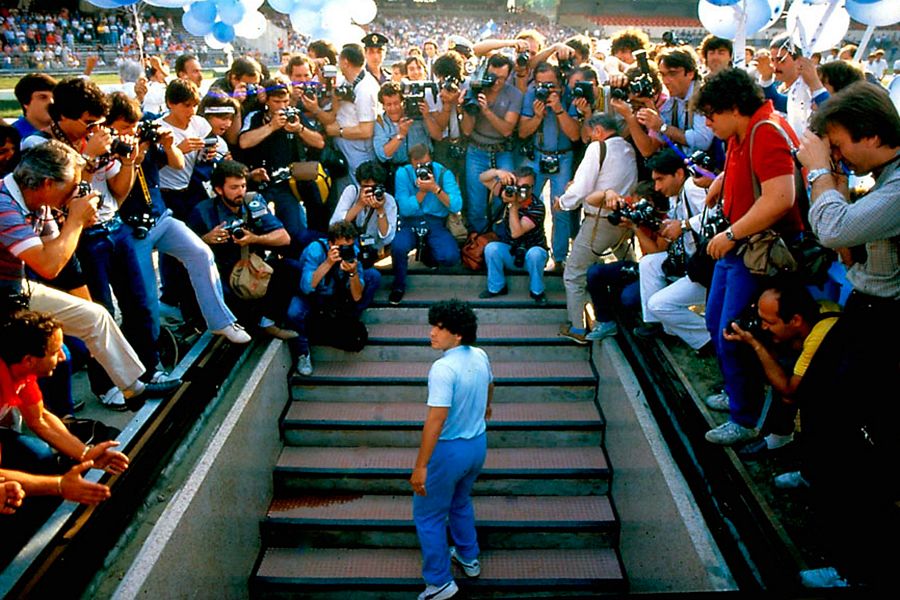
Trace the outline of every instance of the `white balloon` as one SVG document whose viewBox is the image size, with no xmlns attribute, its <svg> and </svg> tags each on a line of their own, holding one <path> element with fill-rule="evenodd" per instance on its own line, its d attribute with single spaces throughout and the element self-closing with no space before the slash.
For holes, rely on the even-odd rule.
<svg viewBox="0 0 900 600">
<path fill-rule="evenodd" d="M 729 39 L 734 39 L 736 35 L 738 19 L 743 3 L 725 6 L 718 6 L 707 0 L 700 0 L 698 4 L 698 17 L 705 28 L 718 37 Z M 745 35 L 751 35 L 763 28 L 770 19 L 772 10 L 770 6 L 770 0 L 746 0 L 747 19 L 745 26 Z"/>
<path fill-rule="evenodd" d="M 891 98 L 898 113 L 900 113 L 900 75 L 894 75 L 888 87 L 889 92 Z"/>
<path fill-rule="evenodd" d="M 323 19 L 319 13 L 302 8 L 298 8 L 290 13 L 290 19 L 293 29 L 297 32 L 311 35 L 312 32 L 320 28 Z"/>
<path fill-rule="evenodd" d="M 353 22 L 359 25 L 364 25 L 369 23 L 374 19 L 377 14 L 377 6 L 374 0 L 360 0 L 355 3 L 352 18 Z"/>
<path fill-rule="evenodd" d="M 265 0 L 239 0 L 244 5 L 248 12 L 257 11 L 261 7 Z"/>
<path fill-rule="evenodd" d="M 263 35 L 267 28 L 267 21 L 264 15 L 258 11 L 254 11 L 246 14 L 243 20 L 234 26 L 236 36 L 246 39 L 256 39 Z"/>
<path fill-rule="evenodd" d="M 861 2 L 857 0 L 846 0 L 846 10 L 852 19 L 861 23 L 872 26 L 881 27 L 888 26 L 900 22 L 900 3 L 895 0 L 883 0 L 879 2 Z"/>
<path fill-rule="evenodd" d="M 350 3 L 343 0 L 331 0 L 323 6 L 319 12 L 323 26 L 332 29 L 338 30 L 345 26 L 350 24 L 351 17 L 355 10 L 355 3 Z"/>
<path fill-rule="evenodd" d="M 785 4 L 785 0 L 769 0 L 769 3 L 771 11 L 771 15 L 769 21 L 759 30 L 761 31 L 767 29 L 779 21 L 779 19 L 783 16 Z"/>
<path fill-rule="evenodd" d="M 359 43 L 366 34 L 362 27 L 354 24 L 341 23 L 336 27 L 331 27 L 325 28 L 323 37 L 333 42 L 339 47 L 345 44 L 352 43 Z"/>
<path fill-rule="evenodd" d="M 191 2 L 188 0 L 144 0 L 146 4 L 157 7 L 168 8 L 177 8 L 185 6 L 185 10 L 187 10 L 186 4 L 188 6 Z"/>
<path fill-rule="evenodd" d="M 839 45 L 847 32 L 851 18 L 843 6 L 835 6 L 826 22 L 820 26 L 827 11 L 832 8 L 830 4 L 809 4 L 795 1 L 788 10 L 786 28 L 788 32 L 792 32 L 792 38 L 795 44 L 802 49 L 807 55 L 816 52 L 822 52 Z"/>
<path fill-rule="evenodd" d="M 206 44 L 209 48 L 219 50 L 224 49 L 227 43 L 223 43 L 218 40 L 214 37 L 212 33 L 210 33 L 203 37 Z"/>
</svg>

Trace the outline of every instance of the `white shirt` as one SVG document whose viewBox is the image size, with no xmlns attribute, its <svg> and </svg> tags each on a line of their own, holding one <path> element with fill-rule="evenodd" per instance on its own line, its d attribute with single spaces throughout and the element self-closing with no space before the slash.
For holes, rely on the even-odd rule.
<svg viewBox="0 0 900 600">
<path fill-rule="evenodd" d="M 160 169 L 160 189 L 168 189 L 181 190 L 186 189 L 190 181 L 192 173 L 200 151 L 185 152 L 185 165 L 183 169 L 177 170 L 167 166 Z M 208 136 L 212 128 L 208 121 L 201 116 L 193 115 L 186 129 L 180 129 L 169 123 L 162 120 L 156 121 L 164 127 L 173 131 L 174 142 L 176 146 L 186 138 L 204 138 Z"/>
<path fill-rule="evenodd" d="M 167 107 L 165 99 L 166 85 L 165 83 L 154 81 L 147 82 L 147 91 L 142 104 L 142 110 L 157 115 L 161 115 L 167 111 Z"/>
<path fill-rule="evenodd" d="M 699 234 L 702 226 L 702 218 L 706 197 L 706 190 L 696 185 L 691 178 L 687 178 L 678 196 L 670 197 L 670 204 L 671 208 L 669 212 L 670 218 L 680 220 L 688 219 L 690 228 Z M 696 246 L 694 238 L 688 230 L 682 233 L 685 250 L 689 255 L 694 253 Z"/>
<path fill-rule="evenodd" d="M 336 117 L 336 121 L 341 128 L 353 127 L 363 122 L 374 122 L 381 111 L 381 107 L 377 97 L 380 87 L 376 79 L 366 71 L 364 77 L 355 87 L 355 102 L 339 101 Z M 349 140 L 338 136 L 334 141 L 338 149 L 344 153 L 348 161 L 351 175 L 355 177 L 355 170 L 358 165 L 368 160 L 376 160 L 372 138 L 361 140 Z"/>
<path fill-rule="evenodd" d="M 368 207 L 360 210 L 353 222 L 360 228 L 365 227 L 364 233 L 373 237 L 375 241 L 375 247 L 379 249 L 391 243 L 396 233 L 396 225 L 398 218 L 398 210 L 396 202 L 392 195 L 385 193 L 384 211 L 388 224 L 387 234 L 382 235 L 378 227 L 379 219 L 377 213 L 373 213 L 366 224 L 367 215 L 370 209 Z M 359 192 L 358 186 L 354 184 L 345 187 L 328 225 L 343 221 L 347 213 L 357 200 Z"/>
<path fill-rule="evenodd" d="M 571 185 L 559 199 L 560 207 L 566 210 L 573 210 L 579 206 L 589 194 L 599 190 L 613 190 L 623 197 L 629 194 L 637 182 L 637 165 L 633 147 L 619 135 L 606 139 L 606 153 L 602 166 L 598 169 L 600 157 L 600 142 L 593 142 L 587 146 L 584 157 L 573 178 Z M 597 214 L 598 208 L 585 205 L 585 214 Z"/>
<path fill-rule="evenodd" d="M 797 136 L 801 138 L 808 128 L 808 121 L 812 111 L 812 96 L 811 91 L 803 79 L 798 77 L 796 81 L 786 90 L 787 100 L 787 113 L 786 118 Z"/>
</svg>

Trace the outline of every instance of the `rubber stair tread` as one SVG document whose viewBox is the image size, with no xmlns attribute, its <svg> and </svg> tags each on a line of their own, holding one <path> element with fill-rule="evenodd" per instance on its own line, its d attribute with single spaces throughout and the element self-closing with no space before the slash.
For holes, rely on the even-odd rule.
<svg viewBox="0 0 900 600">
<path fill-rule="evenodd" d="M 313 382 L 317 380 L 346 378 L 347 379 L 364 378 L 374 380 L 427 380 L 428 372 L 434 360 L 419 362 L 350 361 L 316 361 L 314 375 L 302 378 L 302 382 Z M 593 381 L 595 376 L 587 360 L 583 361 L 492 362 L 492 369 L 495 381 L 522 379 L 575 380 L 589 379 Z"/>
<path fill-rule="evenodd" d="M 536 522 L 570 526 L 590 524 L 614 523 L 616 519 L 609 498 L 605 496 L 473 496 L 477 525 L 525 522 Z M 336 494 L 325 496 L 293 496 L 274 499 L 268 511 L 269 519 L 281 521 L 297 521 L 314 523 L 339 521 L 346 522 L 391 522 L 412 525 L 412 504 L 410 495 L 362 495 Z"/>
<path fill-rule="evenodd" d="M 300 400 L 292 403 L 285 417 L 285 425 L 295 428 L 302 428 L 305 424 L 314 425 L 330 424 L 336 426 L 343 424 L 360 426 L 364 425 L 409 425 L 422 426 L 428 408 L 421 402 L 385 402 L 381 403 L 365 402 L 325 402 Z M 602 427 L 602 420 L 593 402 L 584 401 L 580 402 L 549 403 L 531 402 L 522 403 L 510 402 L 493 404 L 492 416 L 488 423 L 489 430 L 498 426 L 520 424 L 524 426 L 543 424 L 577 425 Z"/>
<path fill-rule="evenodd" d="M 388 585 L 421 583 L 421 555 L 419 549 L 291 548 L 267 548 L 256 574 L 258 578 L 282 581 L 293 580 L 297 582 L 320 583 L 340 586 L 342 581 Z M 617 555 L 613 549 L 598 548 L 594 549 L 533 549 L 484 551 L 480 557 L 482 572 L 479 579 L 466 581 L 467 585 L 488 586 L 492 583 L 533 582 L 538 585 L 557 586 L 578 584 L 589 585 L 593 582 L 620 581 L 624 579 Z"/>
<path fill-rule="evenodd" d="M 418 449 L 414 447 L 344 447 L 340 448 L 284 446 L 275 469 L 318 471 L 346 470 L 409 473 L 414 464 Z M 558 471 L 563 472 L 609 470 L 602 447 L 573 447 L 569 448 L 490 448 L 481 474 L 487 475 L 493 471 L 502 472 Z"/>
<path fill-rule="evenodd" d="M 478 297 L 486 284 L 478 286 L 472 285 L 465 285 L 450 289 L 446 286 L 433 286 L 408 288 L 405 292 L 401 305 L 413 303 L 430 303 L 445 300 L 449 297 L 453 296 L 479 306 L 488 306 L 495 305 L 499 306 L 512 304 L 518 306 L 537 306 L 526 290 L 512 291 L 509 294 L 488 299 L 482 299 Z M 545 293 L 550 306 L 564 306 L 566 301 L 565 291 L 563 289 L 557 290 L 547 289 Z M 376 293 L 374 302 L 378 304 L 386 304 L 390 289 L 385 288 Z"/>
<path fill-rule="evenodd" d="M 489 340 L 505 340 L 564 339 L 559 336 L 559 323 L 513 324 L 489 324 L 478 324 L 478 340 L 482 342 Z M 381 339 L 419 339 L 424 343 L 428 343 L 428 327 L 418 323 L 413 324 L 397 323 L 376 323 L 367 325 L 370 340 Z"/>
</svg>

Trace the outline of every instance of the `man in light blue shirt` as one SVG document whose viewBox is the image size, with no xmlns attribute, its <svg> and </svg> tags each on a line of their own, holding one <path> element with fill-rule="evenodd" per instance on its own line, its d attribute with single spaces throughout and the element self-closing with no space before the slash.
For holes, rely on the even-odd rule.
<svg viewBox="0 0 900 600">
<path fill-rule="evenodd" d="M 457 562 L 469 578 L 480 576 L 479 549 L 475 528 L 474 510 L 471 499 L 471 489 L 483 465 L 486 454 L 486 419 L 490 417 L 493 386 L 490 362 L 485 352 L 473 346 L 477 332 L 477 317 L 467 303 L 454 299 L 434 304 L 429 311 L 431 348 L 443 351 L 443 356 L 432 365 L 428 380 L 428 410 L 422 440 L 410 482 L 414 492 L 413 515 L 423 554 L 423 577 L 428 585 L 418 600 L 438 600 L 454 596 L 459 591 L 450 570 L 451 558 Z M 455 546 L 447 547 L 448 522 Z"/>
</svg>

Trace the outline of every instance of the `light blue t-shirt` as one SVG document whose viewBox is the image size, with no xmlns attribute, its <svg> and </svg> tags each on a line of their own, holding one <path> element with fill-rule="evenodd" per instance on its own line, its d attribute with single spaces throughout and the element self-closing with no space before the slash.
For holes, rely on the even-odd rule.
<svg viewBox="0 0 900 600">
<path fill-rule="evenodd" d="M 433 407 L 448 407 L 449 412 L 439 437 L 440 440 L 467 439 L 475 438 L 486 431 L 485 414 L 488 395 L 488 388 L 493 379 L 489 360 L 485 352 L 479 348 L 465 345 L 461 345 L 446 351 L 432 366 L 429 372 L 427 405 Z"/>
</svg>

